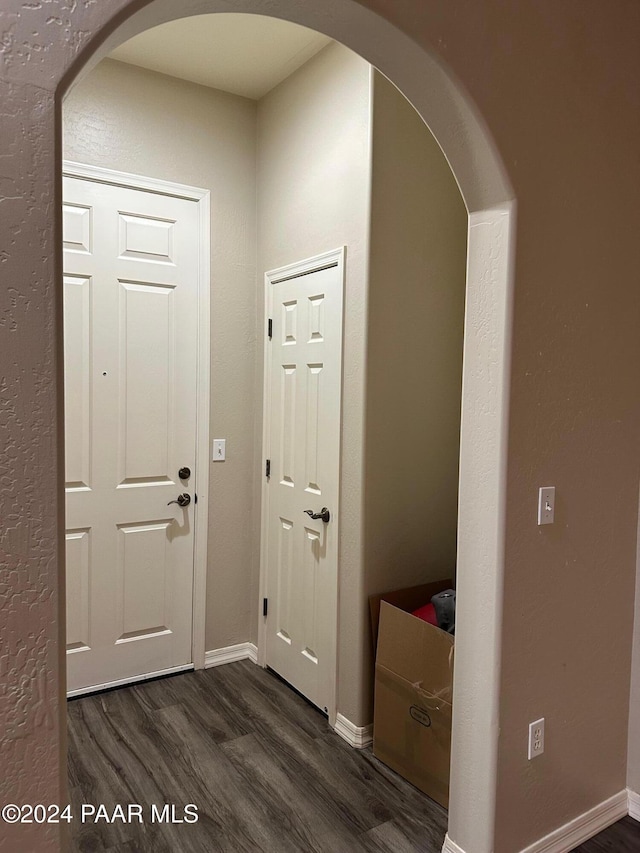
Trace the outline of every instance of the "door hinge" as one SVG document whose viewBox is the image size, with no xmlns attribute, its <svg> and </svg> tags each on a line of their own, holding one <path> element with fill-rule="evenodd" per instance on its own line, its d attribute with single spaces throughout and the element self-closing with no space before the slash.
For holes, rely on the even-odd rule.
<svg viewBox="0 0 640 853">
<path fill-rule="evenodd" d="M 271 465 L 271 460 L 267 458 L 265 466 L 265 475 L 268 479 L 270 477 Z"/>
<path fill-rule="evenodd" d="M 273 321 L 270 317 L 268 320 L 268 337 L 270 341 L 272 339 L 273 325 Z"/>
<path fill-rule="evenodd" d="M 263 616 L 267 617 L 268 611 L 268 599 L 264 597 L 263 602 Z"/>
</svg>

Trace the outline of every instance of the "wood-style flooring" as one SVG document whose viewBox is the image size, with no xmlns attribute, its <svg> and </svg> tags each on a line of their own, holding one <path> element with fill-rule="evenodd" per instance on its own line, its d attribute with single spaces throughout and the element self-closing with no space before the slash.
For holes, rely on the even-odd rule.
<svg viewBox="0 0 640 853">
<path fill-rule="evenodd" d="M 374 758 L 370 749 L 354 750 L 329 729 L 325 717 L 272 674 L 249 662 L 240 662 L 89 696 L 68 702 L 70 788 L 74 820 L 71 824 L 71 850 L 92 853 L 188 853 L 199 850 L 208 853 L 300 853 L 360 853 L 440 853 L 447 825 L 447 812 Z M 640 851 L 640 825 L 628 818 L 577 849 L 582 853 L 631 853 Z M 110 816 L 116 805 L 141 804 L 143 823 L 79 821 L 82 804 L 104 804 Z M 175 806 L 175 819 L 183 818 L 186 804 L 198 806 L 197 823 L 152 822 L 151 805 L 161 808 L 167 803 Z"/>
<path fill-rule="evenodd" d="M 629 817 L 625 817 L 595 837 L 579 846 L 573 853 L 640 853 L 640 823 Z"/>
</svg>

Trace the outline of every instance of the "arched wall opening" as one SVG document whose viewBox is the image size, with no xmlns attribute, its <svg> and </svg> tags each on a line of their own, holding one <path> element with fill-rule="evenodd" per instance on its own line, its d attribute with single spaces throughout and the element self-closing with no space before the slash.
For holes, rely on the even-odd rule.
<svg viewBox="0 0 640 853">
<path fill-rule="evenodd" d="M 193 0 L 178 7 L 170 0 L 156 0 L 140 8 L 140 3 L 128 4 L 109 20 L 63 77 L 58 92 L 61 99 L 69 86 L 117 45 L 141 31 L 184 15 L 224 12 L 265 13 L 317 30 L 352 49 L 388 77 L 413 104 L 440 144 L 454 172 L 469 211 L 468 268 L 461 449 L 458 563 L 458 601 L 461 627 L 456 644 L 455 695 L 449 836 L 461 845 L 472 836 L 476 850 L 492 850 L 497 750 L 501 596 L 502 584 L 507 396 L 509 372 L 510 297 L 513 253 L 514 211 L 513 195 L 486 130 L 458 86 L 428 54 L 396 29 L 353 1 L 333 0 L 320 9 L 286 0 L 270 4 L 268 11 L 258 0 L 227 2 Z"/>
</svg>

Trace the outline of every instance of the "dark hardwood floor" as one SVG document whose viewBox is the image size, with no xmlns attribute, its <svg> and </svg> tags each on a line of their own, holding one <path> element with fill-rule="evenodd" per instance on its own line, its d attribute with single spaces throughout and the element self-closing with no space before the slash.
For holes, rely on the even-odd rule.
<svg viewBox="0 0 640 853">
<path fill-rule="evenodd" d="M 576 848 L 572 853 L 640 853 L 640 823 L 629 817 L 625 817 L 603 832 Z"/>
<path fill-rule="evenodd" d="M 264 851 L 268 853 L 374 851 L 418 851 L 439 853 L 446 830 L 446 811 L 372 757 L 371 750 L 355 751 L 328 728 L 325 717 L 273 675 L 246 661 L 77 699 L 69 703 L 69 770 L 74 814 L 80 814 L 81 803 L 114 805 L 131 803 L 144 805 L 144 824 L 72 823 L 73 851 L 151 851 L 155 853 Z M 186 803 L 198 806 L 199 822 L 191 824 L 150 823 L 150 806 L 174 803 L 180 816 Z"/>
<path fill-rule="evenodd" d="M 440 853 L 448 821 L 446 811 L 375 759 L 370 750 L 353 750 L 328 728 L 325 718 L 272 674 L 246 661 L 124 688 L 71 701 L 68 705 L 70 789 L 74 816 L 80 816 L 82 804 L 104 804 L 110 818 L 116 805 L 140 804 L 143 822 L 135 822 L 75 819 L 71 825 L 71 850 L 89 853 L 179 853 L 199 850 L 208 853 L 295 853 L 306 850 L 321 853 L 382 853 Z M 640 825 L 628 818 L 577 849 L 581 853 L 633 853 L 640 850 Z M 188 803 L 197 806 L 198 822 L 179 822 Z M 175 806 L 175 822 L 158 821 L 165 803 Z M 153 822 L 152 805 L 158 808 Z"/>
</svg>

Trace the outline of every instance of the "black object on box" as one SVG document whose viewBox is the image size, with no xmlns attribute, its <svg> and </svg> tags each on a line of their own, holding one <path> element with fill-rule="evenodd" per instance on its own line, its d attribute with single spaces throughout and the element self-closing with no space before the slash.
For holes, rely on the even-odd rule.
<svg viewBox="0 0 640 853">
<path fill-rule="evenodd" d="M 434 607 L 439 628 L 451 634 L 455 634 L 455 611 L 456 593 L 454 589 L 447 589 L 432 596 L 431 601 Z"/>
</svg>

